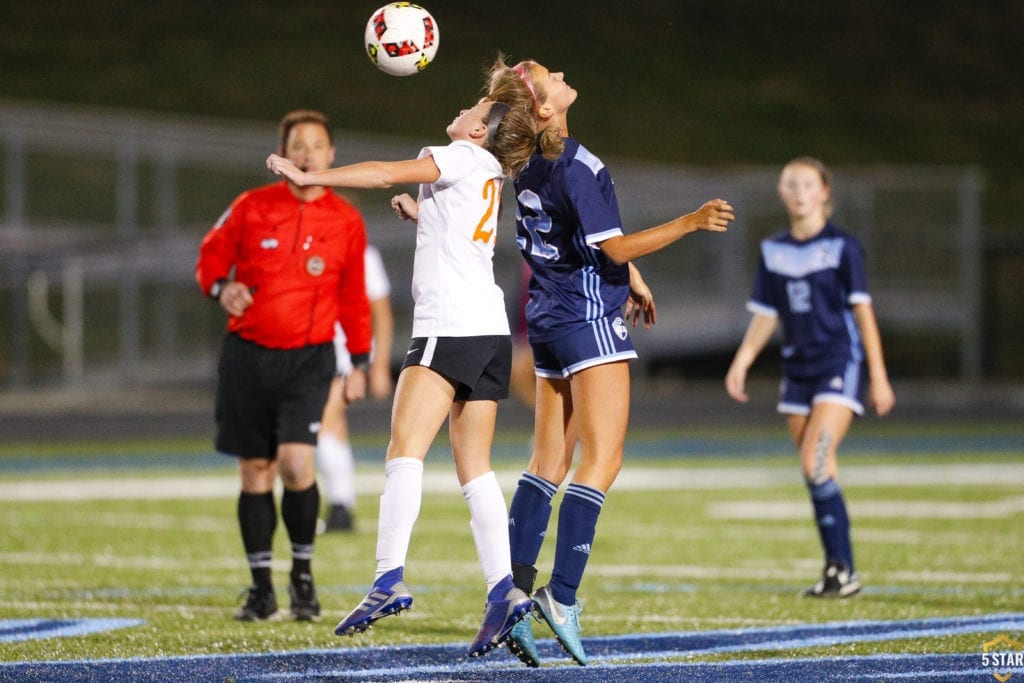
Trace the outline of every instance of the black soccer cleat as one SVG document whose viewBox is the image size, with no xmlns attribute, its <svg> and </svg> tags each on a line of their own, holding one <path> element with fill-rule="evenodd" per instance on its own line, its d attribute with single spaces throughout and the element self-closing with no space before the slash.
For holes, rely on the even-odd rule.
<svg viewBox="0 0 1024 683">
<path fill-rule="evenodd" d="M 292 577 L 289 589 L 291 604 L 290 611 L 295 620 L 313 622 L 319 621 L 321 609 L 311 575 L 304 573 Z"/>
<path fill-rule="evenodd" d="M 346 532 L 355 531 L 354 518 L 351 511 L 345 505 L 331 505 L 328 514 L 324 527 L 324 532 L 330 532 L 341 531 Z"/>
<path fill-rule="evenodd" d="M 246 603 L 233 615 L 237 621 L 275 621 L 281 617 L 273 589 L 265 589 L 255 586 L 251 586 L 241 593 L 246 596 Z"/>
<path fill-rule="evenodd" d="M 804 593 L 804 597 L 827 598 L 846 598 L 857 594 L 861 589 L 859 577 L 847 567 L 836 562 L 830 561 L 826 565 L 818 582 Z"/>
</svg>

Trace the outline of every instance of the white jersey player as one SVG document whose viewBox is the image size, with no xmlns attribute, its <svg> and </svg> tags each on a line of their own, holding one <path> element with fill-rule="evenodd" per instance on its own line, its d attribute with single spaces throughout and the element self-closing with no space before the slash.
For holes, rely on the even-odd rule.
<svg viewBox="0 0 1024 683">
<path fill-rule="evenodd" d="M 517 174 L 535 148 L 532 116 L 504 105 L 483 101 L 458 115 L 447 128 L 451 145 L 424 148 L 416 160 L 393 162 L 363 162 L 316 173 L 304 173 L 282 157 L 270 156 L 267 166 L 297 183 L 383 189 L 399 183 L 421 183 L 418 201 L 407 195 L 396 196 L 391 203 L 400 217 L 418 221 L 412 290 L 414 301 L 413 337 L 397 383 L 385 469 L 386 476 L 379 514 L 376 579 L 370 593 L 334 630 L 340 636 L 364 631 L 376 620 L 409 608 L 414 601 L 404 582 L 404 568 L 413 526 L 418 516 L 422 492 L 423 461 L 438 431 L 448 419 L 457 475 L 471 512 L 470 524 L 488 591 L 484 621 L 469 648 L 468 655 L 479 656 L 499 645 L 533 605 L 529 597 L 512 584 L 505 500 L 489 461 L 499 400 L 508 396 L 512 344 L 502 293 L 494 280 L 492 261 L 503 178 Z"/>
</svg>

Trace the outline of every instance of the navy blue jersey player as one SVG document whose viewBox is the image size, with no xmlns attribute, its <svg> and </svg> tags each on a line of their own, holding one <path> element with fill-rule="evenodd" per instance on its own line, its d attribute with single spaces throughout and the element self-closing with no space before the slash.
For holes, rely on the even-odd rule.
<svg viewBox="0 0 1024 683">
<path fill-rule="evenodd" d="M 573 138 L 564 140 L 562 154 L 554 160 L 538 157 L 532 160 L 516 182 L 517 206 L 517 243 L 532 272 L 526 315 L 531 343 L 546 342 L 584 328 L 602 328 L 599 334 L 606 337 L 616 336 L 611 326 L 629 297 L 629 269 L 626 263 L 617 263 L 596 246 L 606 240 L 623 234 L 617 200 L 611 176 L 600 160 Z M 636 358 L 635 352 L 625 344 L 614 352 L 616 356 Z M 556 368 L 554 375 L 562 378 L 561 368 Z"/>
<path fill-rule="evenodd" d="M 843 375 L 862 372 L 863 353 L 851 306 L 858 304 L 870 304 L 862 248 L 857 238 L 838 229 L 829 221 L 813 237 L 801 239 L 786 230 L 761 242 L 759 263 L 748 308 L 753 313 L 779 318 L 785 333 L 785 342 L 781 350 L 783 374 L 789 377 L 806 380 L 818 378 L 844 367 Z M 860 414 L 862 410 L 858 397 L 859 381 L 840 385 L 832 383 L 827 393 Z"/>
<path fill-rule="evenodd" d="M 825 566 L 820 580 L 805 594 L 814 597 L 850 597 L 861 589 L 855 569 L 845 502 L 837 480 L 837 449 L 856 415 L 863 415 L 862 395 L 870 379 L 870 399 L 879 415 L 888 414 L 895 400 L 886 370 L 880 337 L 867 286 L 862 246 L 856 238 L 828 222 L 831 206 L 831 175 L 818 159 L 801 157 L 783 167 L 778 191 L 790 217 L 791 230 L 770 237 L 761 244 L 759 263 L 749 307 L 754 316 L 724 381 L 729 395 L 746 403 L 745 382 L 748 369 L 781 322 L 783 331 L 782 360 L 783 377 L 777 411 L 788 416 L 789 430 L 798 448 L 825 555 Z"/>
<path fill-rule="evenodd" d="M 597 520 L 607 492 L 621 468 L 629 407 L 629 359 L 636 357 L 628 332 L 631 311 L 634 326 L 642 315 L 647 325 L 654 321 L 653 300 L 630 261 L 660 249 L 696 230 L 724 231 L 733 217 L 731 205 L 721 199 L 710 201 L 696 211 L 653 228 L 632 234 L 624 233 L 611 176 L 600 159 L 569 135 L 567 113 L 577 94 L 562 76 L 531 60 L 509 68 L 500 58 L 491 69 L 487 96 L 535 114 L 540 148 L 514 183 L 517 197 L 517 241 L 532 273 L 526 315 L 529 340 L 533 350 L 536 381 L 534 452 L 510 505 L 510 540 L 514 579 L 518 588 L 531 593 L 536 575 L 535 566 L 552 511 L 551 500 L 573 464 L 572 438 L 577 434 L 581 459 L 560 505 L 554 565 L 549 583 L 533 593 L 536 613 L 552 628 L 558 640 L 579 665 L 587 661 L 579 636 L 579 607 L 577 593 L 591 550 Z M 537 666 L 538 658 L 530 624 L 526 619 L 513 627 L 508 647 L 528 665 Z"/>
</svg>

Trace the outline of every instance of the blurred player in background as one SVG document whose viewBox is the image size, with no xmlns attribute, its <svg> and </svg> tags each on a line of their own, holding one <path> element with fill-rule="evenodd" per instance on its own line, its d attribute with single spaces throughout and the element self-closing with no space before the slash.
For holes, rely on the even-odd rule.
<svg viewBox="0 0 1024 683">
<path fill-rule="evenodd" d="M 560 74 L 528 60 L 509 68 L 500 57 L 489 72 L 488 97 L 534 114 L 540 149 L 514 183 L 517 199 L 517 241 L 532 273 L 526 316 L 537 378 L 533 456 L 519 483 L 510 508 L 510 537 L 515 585 L 527 592 L 533 591 L 537 560 L 552 511 L 551 500 L 570 470 L 574 459 L 569 445 L 575 429 L 580 446 L 580 462 L 560 505 L 554 565 L 550 581 L 533 594 L 536 612 L 550 625 L 562 647 L 582 666 L 588 661 L 580 639 L 578 590 L 588 559 L 606 494 L 621 468 L 629 411 L 630 381 L 628 361 L 637 357 L 624 318 L 654 323 L 654 300 L 630 261 L 661 249 L 698 229 L 724 231 L 734 214 L 724 200 L 713 200 L 694 212 L 642 232 L 624 235 L 612 178 L 601 161 L 569 135 L 567 114 L 577 95 Z M 537 667 L 539 660 L 529 620 L 524 620 L 510 632 L 509 648 L 526 664 Z"/>
<path fill-rule="evenodd" d="M 244 621 L 275 619 L 279 614 L 271 574 L 272 547 L 277 518 L 273 489 L 278 475 L 282 481 L 281 516 L 291 541 L 292 563 L 289 588 L 292 614 L 298 620 L 318 620 L 320 607 L 313 581 L 311 564 L 320 500 L 315 477 L 314 452 L 320 423 L 336 365 L 333 342 L 335 321 L 341 321 L 354 368 L 343 388 L 346 402 L 363 398 L 372 337 L 364 274 L 365 226 L 359 212 L 323 186 L 302 187 L 285 180 L 240 194 L 201 242 L 195 276 L 202 291 L 219 303 L 229 316 L 219 364 L 216 400 L 216 450 L 237 458 L 241 482 L 237 513 L 253 584 L 235 618 Z M 329 168 L 335 156 L 331 128 L 324 114 L 302 109 L 285 115 L 280 123 L 280 151 L 298 167 L 312 171 Z"/>
<path fill-rule="evenodd" d="M 870 379 L 870 400 L 880 417 L 891 411 L 895 401 L 884 361 L 881 340 L 868 290 L 862 246 L 854 236 L 841 231 L 828 220 L 832 209 L 831 174 L 820 160 L 801 156 L 783 168 L 777 189 L 789 216 L 790 229 L 763 241 L 749 309 L 754 315 L 724 380 L 728 394 L 737 401 L 748 402 L 745 386 L 748 370 L 781 322 L 783 332 L 781 385 L 778 411 L 788 417 L 789 431 L 797 446 L 825 556 L 825 565 L 820 580 L 804 594 L 811 597 L 850 597 L 862 587 L 855 570 L 847 508 L 838 482 L 837 451 L 855 416 L 863 414 L 862 398 L 866 381 Z"/>
<path fill-rule="evenodd" d="M 458 115 L 447 128 L 450 145 L 425 147 L 417 159 L 397 162 L 363 162 L 312 174 L 304 173 L 287 160 L 272 154 L 267 166 L 300 184 L 319 183 L 344 187 L 385 188 L 402 183 L 420 183 L 419 200 L 405 194 L 394 197 L 391 204 L 401 218 L 417 221 L 412 290 L 414 305 L 413 336 L 396 387 L 379 518 L 376 575 L 372 588 L 359 606 L 340 622 L 334 633 L 347 636 L 366 630 L 374 621 L 409 608 L 414 601 L 404 581 L 404 570 L 413 527 L 420 511 L 424 459 L 440 428 L 448 421 L 457 476 L 470 510 L 470 525 L 487 587 L 483 623 L 468 649 L 469 656 L 482 655 L 501 643 L 514 624 L 531 608 L 530 597 L 513 586 L 504 497 L 490 463 L 498 401 L 508 396 L 511 355 L 510 331 L 502 291 L 494 281 L 493 258 L 503 177 L 514 176 L 530 157 L 535 145 L 531 115 L 483 100 Z"/>
<path fill-rule="evenodd" d="M 356 504 L 355 465 L 346 416 L 346 403 L 343 397 L 344 382 L 352 369 L 352 362 L 346 347 L 346 337 L 339 323 L 335 323 L 335 335 L 334 342 L 337 359 L 337 374 L 333 381 L 323 416 L 316 452 L 316 463 L 324 487 L 327 506 L 323 527 L 324 532 L 354 530 L 354 512 Z M 370 302 L 374 342 L 374 349 L 368 373 L 368 390 L 371 397 L 377 400 L 384 400 L 391 394 L 393 383 L 390 363 L 394 324 L 390 296 L 390 283 L 379 250 L 368 244 L 365 255 L 366 291 Z"/>
</svg>

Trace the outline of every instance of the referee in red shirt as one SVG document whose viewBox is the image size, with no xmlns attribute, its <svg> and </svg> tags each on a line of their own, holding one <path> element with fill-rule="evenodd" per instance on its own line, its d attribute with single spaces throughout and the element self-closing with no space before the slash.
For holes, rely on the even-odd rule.
<svg viewBox="0 0 1024 683">
<path fill-rule="evenodd" d="M 217 302 L 229 316 L 219 364 L 216 400 L 216 451 L 237 458 L 241 482 L 238 517 L 253 584 L 235 618 L 244 621 L 276 619 L 280 616 L 271 576 L 272 543 L 277 519 L 273 489 L 278 474 L 282 481 L 281 515 L 292 545 L 292 561 L 289 591 L 293 618 L 315 622 L 321 613 L 312 577 L 311 562 L 320 500 L 315 478 L 314 455 L 322 413 L 336 367 L 333 343 L 335 320 L 341 322 L 355 370 L 346 378 L 345 397 L 348 403 L 364 397 L 372 334 L 369 302 L 366 295 L 363 257 L 367 240 L 364 222 L 358 211 L 326 187 L 299 187 L 284 180 L 240 194 L 204 238 L 199 250 L 195 277 L 202 291 Z M 281 154 L 308 171 L 331 167 L 335 152 L 329 120 L 320 112 L 301 110 L 284 115 L 279 126 Z"/>
</svg>

